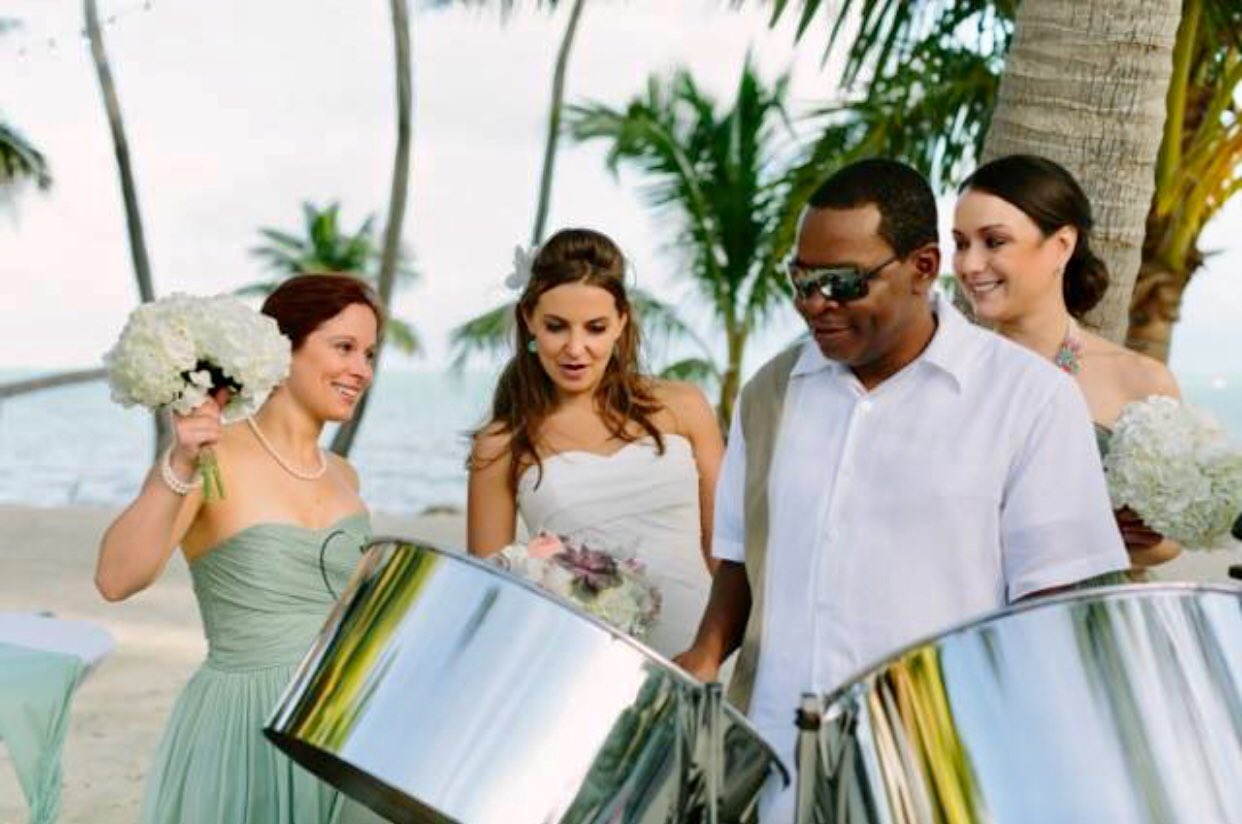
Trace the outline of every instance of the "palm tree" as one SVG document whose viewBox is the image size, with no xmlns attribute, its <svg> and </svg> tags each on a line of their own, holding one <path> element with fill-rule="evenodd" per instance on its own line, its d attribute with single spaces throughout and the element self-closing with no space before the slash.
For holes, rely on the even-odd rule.
<svg viewBox="0 0 1242 824">
<path fill-rule="evenodd" d="M 4 121 L 0 121 L 0 199 L 5 198 L 19 185 L 26 181 L 34 182 L 37 187 L 44 190 L 50 188 L 52 180 L 46 159 L 41 152 L 22 135 L 15 127 Z"/>
<path fill-rule="evenodd" d="M 554 69 L 542 166 L 534 223 L 531 235 L 531 246 L 538 246 L 543 240 L 549 208 L 556 156 L 560 137 L 565 85 L 570 54 L 579 26 L 586 0 L 572 0 L 572 4 L 560 44 Z M 507 18 L 518 5 L 518 0 L 498 0 L 502 18 Z M 560 5 L 560 0 L 533 0 L 537 8 L 545 7 L 554 13 Z M 459 0 L 460 4 L 476 7 L 490 5 L 491 0 Z M 441 0 L 436 4 L 442 6 L 451 4 L 452 0 Z M 482 322 L 486 315 L 474 319 Z"/>
<path fill-rule="evenodd" d="M 46 159 L 40 151 L 24 137 L 17 128 L 0 118 L 0 203 L 7 199 L 21 183 L 28 181 L 45 190 L 50 187 L 52 180 Z M 20 26 L 19 20 L 0 17 L 0 35 Z"/>
<path fill-rule="evenodd" d="M 1156 168 L 1156 193 L 1147 217 L 1141 269 L 1131 303 L 1127 346 L 1162 360 L 1168 359 L 1173 327 L 1178 318 L 1182 295 L 1205 258 L 1197 243 L 1204 228 L 1230 198 L 1242 190 L 1242 28 L 1242 6 L 1222 0 L 1185 0 L 1174 52 L 1173 72 L 1168 95 L 1168 115 Z"/>
<path fill-rule="evenodd" d="M 340 204 L 334 202 L 323 208 L 305 201 L 302 205 L 303 219 L 303 235 L 268 227 L 258 229 L 265 242 L 252 248 L 250 252 L 278 276 L 239 287 L 237 295 L 267 297 L 287 277 L 299 274 L 347 273 L 356 275 L 378 288 L 383 256 L 374 239 L 374 215 L 367 216 L 359 228 L 351 233 L 340 229 Z M 386 325 L 386 337 L 401 351 L 407 354 L 417 354 L 421 348 L 416 331 L 409 321 L 391 316 Z M 395 267 L 396 278 L 403 285 L 410 285 L 418 281 L 419 275 L 404 252 L 399 250 Z"/>
<path fill-rule="evenodd" d="M 839 130 L 853 128 L 850 146 L 868 142 L 874 152 L 907 159 L 928 174 L 942 188 L 948 188 L 981 157 L 1018 11 L 1017 0 L 931 0 L 917 5 L 890 0 L 863 3 L 845 0 L 830 11 L 829 49 L 845 46 L 846 82 L 854 96 L 826 110 L 829 140 L 840 141 Z M 1156 188 L 1147 213 L 1140 273 L 1132 295 L 1122 279 L 1134 263 L 1110 262 L 1120 282 L 1114 286 L 1111 314 L 1123 314 L 1124 300 L 1130 298 L 1128 345 L 1164 359 L 1184 288 L 1204 260 L 1196 245 L 1202 229 L 1239 188 L 1242 142 L 1237 92 L 1242 86 L 1240 39 L 1242 8 L 1230 0 L 1182 0 L 1182 20 L 1176 31 L 1173 74 L 1167 96 L 1167 117 L 1156 167 Z M 1148 5 L 1126 11 L 1121 5 L 1066 4 L 1043 16 L 1054 30 L 1070 31 L 1071 5 L 1081 14 L 1102 11 L 1116 22 L 1150 17 Z M 800 37 L 826 5 L 818 0 L 799 3 L 775 2 L 774 18 L 800 7 Z M 1106 52 L 1075 43 L 1074 51 L 1098 57 Z M 1173 31 L 1166 3 L 1162 25 Z M 1053 73 L 1075 61 L 1045 68 Z M 1115 329 L 1123 323 L 1116 317 L 1110 325 Z M 846 25 L 857 15 L 856 29 Z"/>
<path fill-rule="evenodd" d="M 619 109 L 598 102 L 570 107 L 568 131 L 578 143 L 601 140 L 609 144 L 608 165 L 615 173 L 624 164 L 643 172 L 649 181 L 644 194 L 666 224 L 676 228 L 669 241 L 684 257 L 678 269 L 707 301 L 724 334 L 724 360 L 694 364 L 698 371 L 719 375 L 718 412 L 727 422 L 739 387 L 741 366 L 748 341 L 789 291 L 780 267 L 791 241 L 798 207 L 788 193 L 799 178 L 780 158 L 788 153 L 778 139 L 789 125 L 785 110 L 788 77 L 781 77 L 770 87 L 764 85 L 748 55 L 730 107 L 722 111 L 685 70 L 677 70 L 669 79 L 649 78 L 646 92 Z"/>
<path fill-rule="evenodd" d="M 1181 0 L 1116 0 L 1083 4 L 1074 0 L 1026 0 L 1020 6 L 993 117 L 984 146 L 983 160 L 1014 153 L 1042 154 L 1062 163 L 1077 177 L 1092 202 L 1096 223 L 1094 248 L 1108 264 L 1112 282 L 1102 302 L 1086 319 L 1104 336 L 1118 342 L 1125 340 L 1131 298 L 1140 263 L 1146 217 L 1155 186 L 1155 165 L 1165 122 L 1165 105 Z"/>
<path fill-rule="evenodd" d="M 406 0 L 390 0 L 390 13 L 393 25 L 397 139 L 395 147 L 389 204 L 376 291 L 384 306 L 390 306 L 398 275 L 401 233 L 408 196 L 410 169 L 410 150 L 412 142 L 412 56 L 409 13 Z M 333 451 L 343 456 L 348 454 L 369 403 L 371 392 L 362 396 L 353 416 L 338 429 L 332 444 Z M 377 376 L 383 349 L 381 340 L 377 345 L 374 357 L 374 366 Z M 410 336 L 406 342 L 413 344 L 417 340 Z"/>
<path fill-rule="evenodd" d="M 155 294 L 128 145 L 118 96 L 105 49 L 95 0 L 84 0 L 85 27 L 101 90 L 113 142 L 124 205 L 131 256 L 141 302 L 152 302 L 155 298 Z M 156 450 L 160 449 L 169 436 L 167 424 L 163 415 L 155 412 Z"/>
</svg>

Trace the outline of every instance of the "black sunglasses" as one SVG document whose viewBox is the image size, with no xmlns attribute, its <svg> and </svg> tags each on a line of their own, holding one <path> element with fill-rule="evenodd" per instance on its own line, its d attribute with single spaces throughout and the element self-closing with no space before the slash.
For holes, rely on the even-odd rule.
<svg viewBox="0 0 1242 824">
<path fill-rule="evenodd" d="M 817 292 L 825 299 L 843 303 L 867 296 L 869 281 L 890 264 L 900 259 L 901 255 L 895 255 L 869 270 L 862 270 L 852 265 L 843 265 L 819 267 L 805 265 L 792 258 L 786 265 L 786 270 L 797 299 L 808 300 Z"/>
</svg>

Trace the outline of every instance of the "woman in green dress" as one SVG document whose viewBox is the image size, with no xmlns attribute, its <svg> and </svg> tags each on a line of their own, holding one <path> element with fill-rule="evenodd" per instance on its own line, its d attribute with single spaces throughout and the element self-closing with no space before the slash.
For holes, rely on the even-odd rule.
<svg viewBox="0 0 1242 824">
<path fill-rule="evenodd" d="M 266 301 L 261 311 L 274 318 L 293 346 L 290 373 L 253 417 L 226 426 L 221 424 L 221 398 L 209 400 L 189 414 L 173 416 L 174 441 L 148 475 L 140 493 L 103 534 L 95 583 L 106 600 L 122 600 L 153 584 L 178 546 L 187 560 L 208 643 L 208 656 L 178 699 L 149 774 L 141 821 L 162 824 L 263 824 L 337 822 L 371 817 L 295 764 L 262 737 L 262 727 L 347 580 L 371 531 L 356 473 L 345 460 L 318 447 L 326 422 L 349 420 L 372 379 L 372 359 L 382 320 L 380 305 L 370 288 L 353 277 L 311 274 L 286 280 Z M 228 497 L 205 505 L 194 473 L 206 448 L 214 449 Z"/>
<path fill-rule="evenodd" d="M 1070 173 L 1050 159 L 1029 155 L 1012 155 L 989 162 L 972 173 L 961 186 L 954 217 L 954 273 L 976 319 L 1010 339 L 1046 357 L 1074 378 L 1088 403 L 1102 451 L 1106 450 L 1111 428 L 1127 403 L 1156 395 L 1180 396 L 1178 385 L 1166 365 L 1081 328 L 1078 322 L 1101 300 L 1110 280 L 1105 263 L 1091 251 L 1092 214 L 1089 200 Z M 1130 555 L 1132 577 L 1144 578 L 1147 569 L 1178 556 L 1181 546 L 1148 528 L 1131 510 L 1117 512 L 1118 523 Z"/>
</svg>

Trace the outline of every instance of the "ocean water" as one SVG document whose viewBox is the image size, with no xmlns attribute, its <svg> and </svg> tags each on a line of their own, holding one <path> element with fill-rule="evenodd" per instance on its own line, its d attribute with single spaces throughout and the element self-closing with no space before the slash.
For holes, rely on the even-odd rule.
<svg viewBox="0 0 1242 824">
<path fill-rule="evenodd" d="M 0 402 L 0 502 L 39 506 L 124 504 L 134 496 L 153 460 L 153 426 L 146 410 L 120 407 L 110 400 L 106 383 L 98 382 L 23 395 Z M 434 373 L 388 372 L 378 380 L 351 457 L 362 478 L 363 496 L 374 510 L 417 514 L 430 506 L 465 506 L 466 433 L 481 421 L 489 405 L 493 375 L 477 373 L 455 376 Z M 0 381 L 26 376 L 22 372 L 0 372 Z M 324 444 L 330 441 L 332 429 L 325 431 Z"/>
<path fill-rule="evenodd" d="M 98 382 L 25 395 L 0 402 L 0 503 L 40 506 L 83 505 L 117 506 L 126 503 L 136 492 L 152 460 L 152 428 L 149 416 L 141 409 L 126 409 L 111 403 L 105 383 Z M 361 474 L 364 498 L 374 510 L 416 514 L 435 506 L 465 506 L 466 432 L 482 421 L 488 407 L 494 374 L 472 373 L 460 376 L 426 372 L 387 372 L 379 380 L 351 458 Z M 1242 443 L 1242 375 L 1230 376 L 1178 376 L 1189 402 L 1207 408 L 1226 426 L 1235 442 Z M 0 370 L 0 382 L 27 376 L 25 372 Z"/>
</svg>

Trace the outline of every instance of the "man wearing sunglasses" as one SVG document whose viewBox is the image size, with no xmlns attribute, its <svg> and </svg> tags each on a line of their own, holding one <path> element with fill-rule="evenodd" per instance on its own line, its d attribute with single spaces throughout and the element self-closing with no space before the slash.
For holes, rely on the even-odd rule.
<svg viewBox="0 0 1242 824">
<path fill-rule="evenodd" d="M 713 552 L 722 561 L 693 647 L 676 660 L 702 679 L 715 679 L 721 661 L 741 646 L 729 695 L 792 766 L 795 712 L 802 692 L 827 692 L 903 646 L 1019 599 L 1127 568 L 1128 562 L 1109 504 L 1087 408 L 1073 381 L 1042 358 L 968 322 L 950 303 L 932 294 L 940 266 L 935 199 L 925 179 L 904 164 L 875 159 L 844 167 L 818 188 L 802 218 L 795 255 L 787 267 L 795 305 L 813 339 L 794 345 L 761 368 L 743 391 L 716 491 Z M 771 789 L 761 804 L 761 822 L 783 824 L 793 820 L 793 793 Z"/>
</svg>

